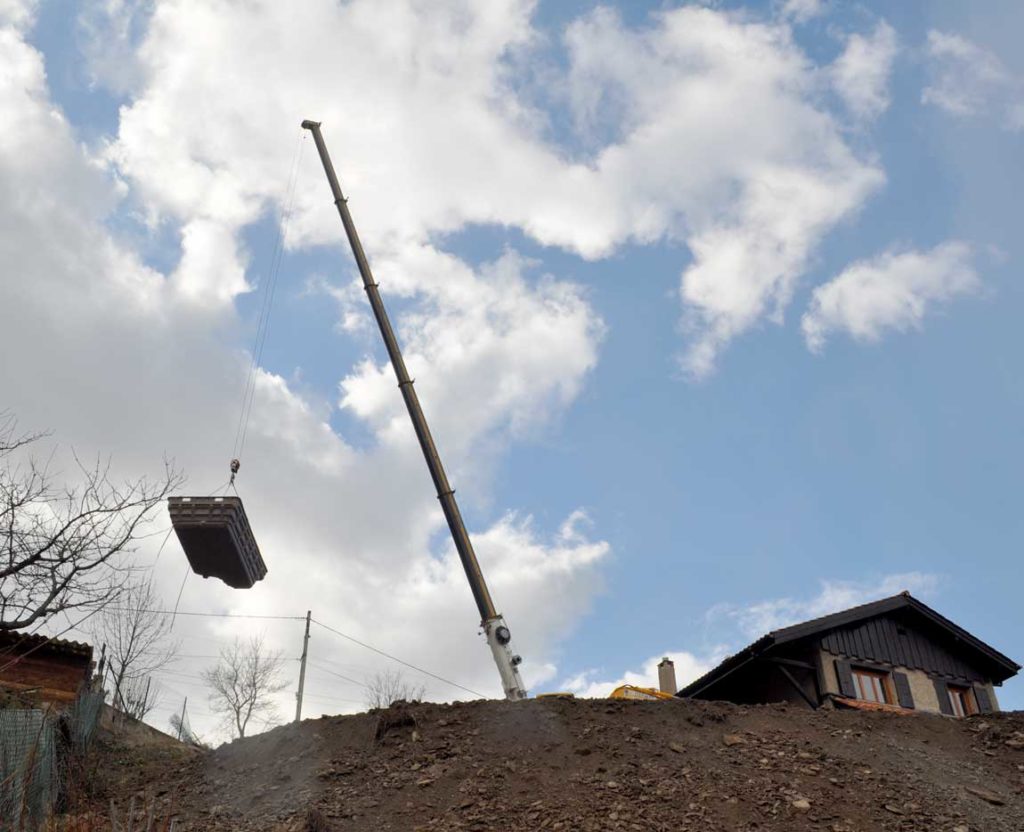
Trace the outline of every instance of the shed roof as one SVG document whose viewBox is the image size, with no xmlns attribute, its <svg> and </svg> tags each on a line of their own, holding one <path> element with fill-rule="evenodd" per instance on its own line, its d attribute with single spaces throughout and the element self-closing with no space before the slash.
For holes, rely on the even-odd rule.
<svg viewBox="0 0 1024 832">
<path fill-rule="evenodd" d="M 93 648 L 88 643 L 65 640 L 50 637 L 40 634 L 31 634 L 19 631 L 5 630 L 0 630 L 0 667 L 4 664 L 4 658 L 11 658 L 32 652 L 37 654 L 44 651 L 78 656 L 88 660 L 92 660 Z"/>
<path fill-rule="evenodd" d="M 897 610 L 910 610 L 951 635 L 969 650 L 982 656 L 988 665 L 1000 673 L 993 681 L 1001 682 L 1014 675 L 1021 669 L 1020 665 L 911 595 L 907 590 L 900 594 L 769 632 L 742 650 L 726 658 L 716 667 L 679 691 L 678 696 L 691 697 L 700 693 L 712 684 L 748 662 L 766 653 L 774 647 L 829 631 Z"/>
</svg>

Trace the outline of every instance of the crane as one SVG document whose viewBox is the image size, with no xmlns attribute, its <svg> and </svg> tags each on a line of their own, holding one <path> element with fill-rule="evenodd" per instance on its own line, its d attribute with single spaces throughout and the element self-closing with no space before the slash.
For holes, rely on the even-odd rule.
<svg viewBox="0 0 1024 832">
<path fill-rule="evenodd" d="M 510 700 L 524 699 L 527 695 L 518 670 L 522 658 L 511 649 L 511 634 L 503 616 L 497 611 L 489 591 L 455 498 L 455 492 L 449 482 L 390 322 L 325 144 L 319 122 L 304 120 L 301 126 L 312 134 L 370 304 L 382 336 L 405 403 L 434 485 L 481 618 L 481 625 L 499 672 L 506 698 Z"/>
</svg>

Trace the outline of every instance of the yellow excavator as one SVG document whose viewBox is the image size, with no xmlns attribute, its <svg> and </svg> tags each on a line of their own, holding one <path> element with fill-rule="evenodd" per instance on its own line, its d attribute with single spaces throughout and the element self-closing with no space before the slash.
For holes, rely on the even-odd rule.
<svg viewBox="0 0 1024 832">
<path fill-rule="evenodd" d="M 664 692 L 655 688 L 635 686 L 636 685 L 622 685 L 613 690 L 608 698 L 623 700 L 674 700 L 676 697 L 672 694 Z"/>
</svg>

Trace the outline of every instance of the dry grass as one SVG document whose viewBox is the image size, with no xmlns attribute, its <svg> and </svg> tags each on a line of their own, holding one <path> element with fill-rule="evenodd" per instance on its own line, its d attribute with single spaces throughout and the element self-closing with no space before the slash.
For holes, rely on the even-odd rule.
<svg viewBox="0 0 1024 832">
<path fill-rule="evenodd" d="M 45 832 L 175 832 L 177 812 L 172 809 L 159 812 L 156 798 L 137 800 L 132 796 L 125 809 L 119 809 L 115 801 L 110 800 L 109 813 L 105 816 L 101 813 L 92 812 L 76 815 L 63 815 L 51 819 L 45 828 Z"/>
</svg>

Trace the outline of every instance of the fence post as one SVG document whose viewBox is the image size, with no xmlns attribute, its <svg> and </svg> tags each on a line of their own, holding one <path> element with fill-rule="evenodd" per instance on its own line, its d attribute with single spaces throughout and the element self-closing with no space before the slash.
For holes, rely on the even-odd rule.
<svg viewBox="0 0 1024 832">
<path fill-rule="evenodd" d="M 178 735 L 177 739 L 180 741 L 181 740 L 184 724 L 187 702 L 187 695 L 184 699 L 179 724 L 178 731 Z"/>
</svg>

